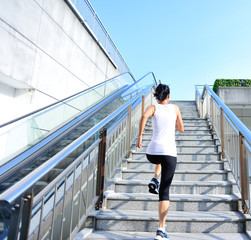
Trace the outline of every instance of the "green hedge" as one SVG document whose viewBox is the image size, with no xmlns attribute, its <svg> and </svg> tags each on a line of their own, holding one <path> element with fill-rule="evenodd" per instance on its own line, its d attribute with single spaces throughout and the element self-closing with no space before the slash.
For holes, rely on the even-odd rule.
<svg viewBox="0 0 251 240">
<path fill-rule="evenodd" d="M 214 83 L 213 90 L 216 93 L 219 87 L 251 87 L 251 79 L 216 79 Z"/>
</svg>

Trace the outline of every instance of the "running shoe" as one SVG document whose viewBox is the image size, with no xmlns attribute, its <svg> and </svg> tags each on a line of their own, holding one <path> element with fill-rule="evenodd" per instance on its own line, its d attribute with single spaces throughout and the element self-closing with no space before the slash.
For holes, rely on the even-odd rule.
<svg viewBox="0 0 251 240">
<path fill-rule="evenodd" d="M 170 239 L 168 235 L 167 236 L 166 232 L 162 232 L 161 230 L 157 230 L 156 236 L 155 236 L 154 240 L 169 240 Z"/>
<path fill-rule="evenodd" d="M 151 182 L 148 184 L 149 190 L 150 193 L 157 194 L 159 193 L 159 182 L 156 178 L 152 178 Z"/>
</svg>

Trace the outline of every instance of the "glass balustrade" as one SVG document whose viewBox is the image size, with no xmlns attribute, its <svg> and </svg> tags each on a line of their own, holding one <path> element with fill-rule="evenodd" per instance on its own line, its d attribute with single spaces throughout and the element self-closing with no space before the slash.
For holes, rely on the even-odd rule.
<svg viewBox="0 0 251 240">
<path fill-rule="evenodd" d="M 47 108 L 43 111 L 30 115 L 20 120 L 7 125 L 0 126 L 0 167 L 12 158 L 34 145 L 51 134 L 71 120 L 75 118 L 115 92 L 123 88 L 125 88 L 133 84 L 134 80 L 130 74 L 126 73 L 107 81 L 68 99 L 57 103 L 52 106 Z"/>
</svg>

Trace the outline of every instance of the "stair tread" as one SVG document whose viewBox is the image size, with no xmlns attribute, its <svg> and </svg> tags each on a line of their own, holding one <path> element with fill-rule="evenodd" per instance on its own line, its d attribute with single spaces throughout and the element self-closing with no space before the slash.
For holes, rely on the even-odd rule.
<svg viewBox="0 0 251 240">
<path fill-rule="evenodd" d="M 215 148 L 218 146 L 216 145 L 210 145 L 212 146 L 204 145 L 176 145 L 177 148 L 185 148 L 183 147 L 190 148 L 201 148 L 205 149 L 206 148 Z M 144 143 L 143 141 L 142 147 L 147 147 L 148 145 L 149 144 L 144 144 Z M 133 146 L 137 145 L 135 144 L 137 143 L 133 144 L 131 145 Z"/>
<path fill-rule="evenodd" d="M 204 164 L 202 163 L 209 164 L 222 164 L 226 161 L 221 160 L 213 161 L 215 160 L 207 161 L 200 160 L 192 161 L 186 161 L 178 160 L 177 163 L 192 164 Z M 127 162 L 130 163 L 147 163 L 151 164 L 146 158 L 145 156 L 145 159 L 141 160 L 143 159 L 138 160 L 136 159 L 127 159 Z"/>
<path fill-rule="evenodd" d="M 176 170 L 175 173 L 185 173 L 202 174 L 224 174 L 228 172 L 229 171 L 231 170 Z M 124 168 L 123 167 L 122 172 L 129 173 L 153 173 L 153 170 L 143 169 L 130 169 Z"/>
<path fill-rule="evenodd" d="M 183 186 L 188 185 L 193 186 L 200 185 L 204 185 L 209 186 L 207 185 L 216 186 L 214 185 L 221 186 L 228 186 L 233 184 L 232 182 L 227 180 L 225 181 L 183 181 L 173 180 L 172 185 L 179 185 Z M 116 183 L 118 184 L 122 184 L 126 185 L 128 184 L 139 185 L 148 185 L 149 183 L 149 181 L 145 180 L 134 180 L 120 179 L 116 179 Z"/>
<path fill-rule="evenodd" d="M 230 194 L 220 194 L 216 195 L 204 194 L 206 195 L 198 194 L 170 194 L 170 197 L 171 201 L 197 201 L 195 202 L 201 201 L 201 202 L 205 201 L 216 202 L 233 201 L 237 201 L 238 197 L 234 195 Z M 126 200 L 130 201 L 137 200 L 154 200 L 158 201 L 159 200 L 158 195 L 147 193 L 117 193 L 113 192 L 115 193 L 109 193 L 107 197 L 107 199 Z"/>
<path fill-rule="evenodd" d="M 191 153 L 181 152 L 177 152 L 177 156 L 180 155 L 220 155 L 220 152 L 216 152 L 204 153 Z M 131 150 L 131 153 L 136 154 L 146 155 L 146 152 L 140 151 L 142 152 L 134 151 L 136 150 Z"/>
<path fill-rule="evenodd" d="M 208 221 L 206 222 L 213 221 L 240 221 L 240 220 L 244 221 L 245 217 L 240 213 L 236 211 L 218 212 L 200 212 L 202 211 L 194 212 L 169 211 L 167 216 L 167 222 L 169 221 L 168 220 L 177 221 Z M 119 210 L 117 209 L 113 210 L 107 209 L 109 210 L 101 210 L 97 213 L 96 218 L 101 219 L 115 219 L 138 220 L 154 220 L 158 221 L 159 219 L 158 213 L 157 211 L 135 210 L 134 211 L 128 210 Z"/>
<path fill-rule="evenodd" d="M 157 232 L 139 232 L 117 231 L 101 231 L 95 230 L 92 234 L 84 238 L 84 239 L 89 240 L 117 240 L 121 239 L 126 240 L 132 240 L 136 239 L 141 240 L 151 240 L 155 237 L 156 233 Z M 214 240 L 218 239 L 225 240 L 247 240 L 249 239 L 246 234 L 242 233 L 168 233 L 168 234 L 172 240 Z M 77 238 L 80 239 L 82 238 Z"/>
</svg>

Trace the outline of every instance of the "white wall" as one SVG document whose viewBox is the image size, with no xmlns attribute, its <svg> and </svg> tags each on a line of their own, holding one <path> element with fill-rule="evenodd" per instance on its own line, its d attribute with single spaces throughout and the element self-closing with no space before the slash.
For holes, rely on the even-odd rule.
<svg viewBox="0 0 251 240">
<path fill-rule="evenodd" d="M 222 100 L 245 125 L 251 130 L 251 87 L 219 87 L 217 91 L 217 94 Z"/>
<path fill-rule="evenodd" d="M 0 3 L 0 106 L 0 124 L 11 119 L 56 101 L 55 99 L 62 99 L 75 93 L 104 81 L 121 73 L 119 72 L 85 29 L 80 23 L 71 10 L 63 0 L 1 0 Z"/>
</svg>

